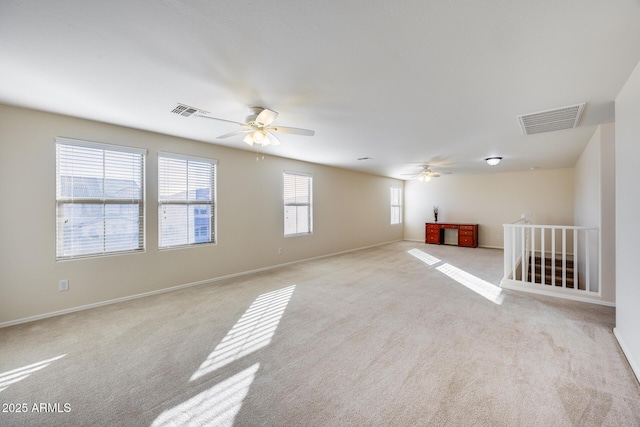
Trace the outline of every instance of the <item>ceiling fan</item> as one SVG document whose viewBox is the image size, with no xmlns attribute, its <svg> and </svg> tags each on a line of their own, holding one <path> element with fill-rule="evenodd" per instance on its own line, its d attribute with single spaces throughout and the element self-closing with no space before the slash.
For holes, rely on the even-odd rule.
<svg viewBox="0 0 640 427">
<path fill-rule="evenodd" d="M 420 181 L 427 182 L 431 180 L 431 178 L 435 178 L 439 177 L 443 174 L 451 174 L 451 172 L 434 172 L 430 169 L 429 165 L 424 165 L 419 173 L 415 174 L 401 174 L 406 175 L 410 177 L 410 179 L 416 179 Z"/>
<path fill-rule="evenodd" d="M 255 106 L 250 108 L 251 114 L 247 116 L 245 123 L 218 118 L 202 114 L 195 114 L 196 116 L 209 119 L 234 123 L 241 126 L 241 129 L 225 134 L 218 136 L 218 140 L 239 135 L 245 135 L 242 141 L 251 146 L 256 145 L 262 146 L 275 145 L 279 145 L 280 141 L 273 133 L 275 132 L 306 136 L 312 136 L 316 133 L 314 131 L 305 129 L 272 125 L 279 114 L 275 111 L 262 107 Z"/>
</svg>

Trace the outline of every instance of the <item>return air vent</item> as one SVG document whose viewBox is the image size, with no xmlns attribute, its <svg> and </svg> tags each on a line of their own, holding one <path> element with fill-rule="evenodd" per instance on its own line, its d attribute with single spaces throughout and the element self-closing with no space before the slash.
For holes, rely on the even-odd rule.
<svg viewBox="0 0 640 427">
<path fill-rule="evenodd" d="M 518 116 L 518 118 L 523 134 L 528 135 L 561 130 L 575 128 L 578 124 L 585 106 L 585 103 L 573 105 L 554 109 L 533 113 Z"/>
<path fill-rule="evenodd" d="M 209 113 L 208 112 L 192 107 L 182 104 L 177 104 L 177 106 L 171 111 L 172 113 L 181 115 L 187 117 L 189 117 L 195 113 L 205 114 Z"/>
</svg>

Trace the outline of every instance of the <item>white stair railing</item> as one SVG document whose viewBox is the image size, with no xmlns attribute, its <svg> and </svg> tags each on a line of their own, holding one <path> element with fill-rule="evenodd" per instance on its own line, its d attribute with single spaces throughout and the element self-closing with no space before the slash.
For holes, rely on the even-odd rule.
<svg viewBox="0 0 640 427">
<path fill-rule="evenodd" d="M 573 294 L 577 300 L 599 298 L 601 294 L 600 273 L 600 229 L 596 227 L 562 226 L 556 225 L 535 225 L 522 220 L 510 224 L 504 224 L 504 275 L 500 285 L 505 288 L 521 290 L 549 295 L 565 296 Z"/>
</svg>

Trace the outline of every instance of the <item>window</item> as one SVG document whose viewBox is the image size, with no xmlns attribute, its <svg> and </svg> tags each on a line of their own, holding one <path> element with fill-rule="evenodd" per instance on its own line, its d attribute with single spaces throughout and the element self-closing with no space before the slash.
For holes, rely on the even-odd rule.
<svg viewBox="0 0 640 427">
<path fill-rule="evenodd" d="M 283 175 L 284 187 L 284 236 L 291 236 L 311 234 L 312 230 L 312 175 L 304 173 L 284 171 Z"/>
<path fill-rule="evenodd" d="M 144 250 L 144 174 L 146 150 L 57 137 L 56 142 L 56 239 L 57 243 L 56 256 L 58 260 Z"/>
<path fill-rule="evenodd" d="M 390 194 L 391 224 L 402 224 L 402 189 L 398 187 L 390 187 Z"/>
<path fill-rule="evenodd" d="M 160 153 L 158 157 L 158 204 L 159 248 L 167 248 L 207 243 L 215 243 L 215 202 L 216 198 L 215 183 L 217 160 L 201 158 L 173 154 Z"/>
</svg>

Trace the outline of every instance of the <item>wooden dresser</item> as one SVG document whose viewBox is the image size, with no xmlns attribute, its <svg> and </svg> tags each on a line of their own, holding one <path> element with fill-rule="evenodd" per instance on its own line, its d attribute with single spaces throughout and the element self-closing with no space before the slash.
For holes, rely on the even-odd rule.
<svg viewBox="0 0 640 427">
<path fill-rule="evenodd" d="M 478 246 L 478 224 L 462 224 L 440 223 L 426 223 L 425 230 L 426 237 L 425 238 L 425 243 L 436 244 L 444 244 L 444 231 L 447 229 L 458 229 L 458 246 L 468 247 L 472 247 L 474 248 Z"/>
</svg>

